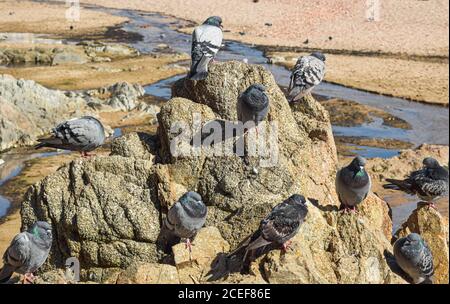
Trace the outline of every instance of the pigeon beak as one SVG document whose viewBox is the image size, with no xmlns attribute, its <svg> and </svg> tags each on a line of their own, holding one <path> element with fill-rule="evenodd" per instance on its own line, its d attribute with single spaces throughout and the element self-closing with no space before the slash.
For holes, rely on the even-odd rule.
<svg viewBox="0 0 450 304">
<path fill-rule="evenodd" d="M 360 171 L 364 171 L 364 167 L 362 166 L 360 166 Z"/>
</svg>

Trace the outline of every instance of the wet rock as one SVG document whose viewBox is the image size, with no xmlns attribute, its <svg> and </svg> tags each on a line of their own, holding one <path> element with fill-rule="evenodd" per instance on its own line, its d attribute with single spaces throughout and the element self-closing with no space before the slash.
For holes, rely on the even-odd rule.
<svg viewBox="0 0 450 304">
<path fill-rule="evenodd" d="M 165 264 L 149 263 L 134 263 L 121 273 L 120 273 L 116 282 L 118 284 L 180 284 L 178 276 L 177 268 L 173 266 Z"/>
<path fill-rule="evenodd" d="M 155 243 L 159 233 L 159 206 L 155 201 L 155 185 L 153 165 L 152 161 L 116 156 L 98 157 L 88 160 L 76 160 L 65 166 L 30 189 L 26 196 L 21 208 L 22 226 L 27 227 L 37 220 L 45 220 L 52 224 L 55 237 L 50 256 L 45 265 L 44 270 L 62 267 L 65 259 L 77 256 L 83 269 L 98 267 L 102 268 L 117 267 L 123 268 L 135 261 L 154 262 L 158 260 Z"/>
<path fill-rule="evenodd" d="M 402 226 L 395 234 L 394 241 L 399 238 L 405 237 L 411 233 L 416 233 L 421 235 L 430 247 L 433 255 L 433 261 L 435 268 L 435 273 L 433 282 L 437 284 L 449 284 L 449 246 L 448 221 L 443 218 L 438 211 L 425 205 L 421 205 L 416 209 Z"/>
</svg>

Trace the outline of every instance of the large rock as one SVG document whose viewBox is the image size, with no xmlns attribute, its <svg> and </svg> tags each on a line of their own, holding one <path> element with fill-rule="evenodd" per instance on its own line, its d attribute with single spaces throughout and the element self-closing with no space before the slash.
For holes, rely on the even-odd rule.
<svg viewBox="0 0 450 304">
<path fill-rule="evenodd" d="M 325 211 L 326 215 L 317 207 L 310 205 L 308 215 L 298 234 L 293 240 L 293 251 L 283 254 L 278 250 L 272 251 L 260 263 L 263 269 L 264 276 L 271 283 L 302 283 L 338 283 L 342 284 L 363 283 L 381 284 L 396 283 L 404 283 L 404 280 L 391 270 L 390 262 L 386 257 L 392 254 L 392 246 L 380 228 L 380 224 L 371 220 L 377 215 L 366 211 L 366 215 L 361 214 L 357 215 L 333 211 Z"/>
<path fill-rule="evenodd" d="M 83 269 L 94 267 L 126 267 L 134 261 L 155 262 L 158 258 L 155 242 L 158 236 L 160 227 L 159 206 L 155 201 L 155 184 L 153 162 L 119 156 L 93 158 L 89 160 L 76 160 L 65 166 L 30 189 L 27 194 L 21 210 L 22 224 L 25 229 L 37 220 L 45 220 L 53 225 L 55 238 L 49 258 L 44 269 L 61 267 L 69 256 L 78 258 Z"/>
<path fill-rule="evenodd" d="M 234 246 L 241 240 L 240 234 L 249 234 L 254 225 L 237 225 L 239 221 L 232 218 L 244 208 L 252 208 L 258 205 L 273 206 L 295 193 L 302 193 L 319 201 L 321 205 L 337 205 L 337 199 L 334 190 L 334 177 L 337 165 L 337 158 L 327 112 L 311 97 L 305 98 L 300 107 L 292 109 L 271 74 L 262 67 L 238 62 L 228 62 L 213 65 L 207 80 L 198 82 L 182 79 L 175 83 L 172 92 L 174 98 L 163 106 L 159 115 L 161 146 L 161 154 L 166 156 L 165 161 L 170 165 L 173 182 L 198 190 L 213 211 L 214 217 L 209 219 L 209 223 L 216 223 L 224 236 Z M 236 105 L 238 97 L 247 87 L 255 83 L 260 83 L 266 86 L 271 105 L 267 121 L 277 126 L 277 139 L 271 142 L 271 157 L 276 160 L 273 165 L 262 163 L 258 157 L 249 157 L 248 161 L 237 155 L 210 156 L 205 150 L 194 156 L 175 156 L 170 154 L 170 144 L 174 137 L 169 128 L 178 122 L 184 122 L 191 128 L 193 124 L 193 113 L 200 113 L 202 124 L 215 120 L 237 121 L 237 109 Z M 264 214 L 256 214 L 255 222 L 259 221 Z M 236 234 L 237 227 L 243 229 Z"/>
<path fill-rule="evenodd" d="M 433 282 L 439 284 L 449 284 L 449 246 L 448 221 L 441 216 L 439 212 L 427 206 L 420 205 L 410 216 L 406 222 L 402 226 L 395 234 L 395 239 L 407 236 L 411 233 L 417 233 L 421 235 L 430 247 L 433 255 L 433 261 L 435 268 L 435 274 Z"/>
<path fill-rule="evenodd" d="M 0 151 L 21 145 L 29 145 L 34 144 L 37 138 L 47 133 L 57 124 L 67 119 L 81 116 L 86 114 L 93 115 L 97 112 L 126 111 L 137 109 L 143 113 L 152 110 L 151 106 L 140 100 L 144 93 L 144 89 L 140 85 L 124 83 L 120 83 L 100 89 L 83 92 L 66 92 L 48 89 L 30 80 L 17 79 L 8 75 L 0 75 Z"/>
</svg>

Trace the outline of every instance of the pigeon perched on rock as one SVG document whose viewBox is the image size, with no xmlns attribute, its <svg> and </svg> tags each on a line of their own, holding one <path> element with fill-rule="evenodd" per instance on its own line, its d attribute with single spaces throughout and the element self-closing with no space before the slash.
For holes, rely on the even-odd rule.
<svg viewBox="0 0 450 304">
<path fill-rule="evenodd" d="M 48 257 L 52 243 L 52 226 L 46 222 L 36 222 L 30 229 L 17 235 L 13 240 L 3 256 L 4 266 L 0 272 L 0 283 L 6 283 L 11 277 L 14 272 L 24 274 L 24 283 L 27 282 L 32 283 L 34 279 L 33 273 L 37 271 L 41 267 Z"/>
<path fill-rule="evenodd" d="M 207 212 L 207 207 L 203 202 L 201 196 L 197 193 L 192 191 L 183 195 L 179 200 L 169 211 L 163 222 L 163 229 L 173 235 L 183 240 L 185 240 L 187 248 L 191 251 L 191 240 L 204 225 L 206 220 Z"/>
<path fill-rule="evenodd" d="M 394 254 L 396 261 L 400 268 L 412 278 L 415 284 L 425 283 L 429 283 L 432 281 L 432 277 L 434 273 L 433 258 L 431 250 L 423 239 L 419 234 L 413 233 L 405 237 L 397 240 L 394 245 Z"/>
<path fill-rule="evenodd" d="M 52 130 L 53 135 L 50 138 L 37 140 L 41 143 L 34 147 L 38 149 L 46 147 L 74 151 L 79 151 L 83 157 L 89 156 L 88 152 L 91 152 L 103 144 L 105 140 L 105 131 L 101 122 L 95 118 L 90 116 L 85 116 L 78 119 L 69 120 L 60 124 Z"/>
<path fill-rule="evenodd" d="M 434 201 L 442 197 L 448 196 L 449 192 L 449 174 L 448 170 L 441 166 L 436 159 L 429 157 L 423 160 L 424 167 L 417 171 L 412 172 L 406 179 L 402 180 L 390 179 L 385 179 L 389 184 L 384 185 L 384 188 L 388 189 L 401 190 L 409 194 L 417 195 L 420 199 L 425 201 L 430 207 L 434 207 Z"/>
<path fill-rule="evenodd" d="M 321 52 L 315 52 L 308 56 L 303 56 L 299 58 L 291 73 L 291 79 L 289 87 L 289 98 L 291 102 L 297 101 L 307 94 L 311 92 L 313 88 L 321 83 L 325 75 L 326 69 L 325 62 L 326 58 Z"/>
<path fill-rule="evenodd" d="M 222 19 L 216 15 L 208 18 L 203 24 L 195 28 L 192 37 L 192 45 L 191 54 L 192 62 L 188 78 L 192 80 L 204 80 L 208 75 L 208 65 L 218 52 L 222 44 L 223 35 L 222 28 Z"/>
<path fill-rule="evenodd" d="M 244 262 L 246 260 L 249 253 L 272 244 L 281 246 L 285 251 L 289 248 L 292 238 L 296 235 L 304 221 L 308 211 L 305 197 L 301 195 L 293 195 L 285 201 L 274 207 L 269 215 L 261 221 L 259 229 L 250 237 L 245 241 L 233 252 L 229 254 L 229 257 L 234 255 L 245 248 Z"/>
<path fill-rule="evenodd" d="M 267 116 L 270 108 L 269 103 L 269 98 L 266 92 L 266 88 L 261 84 L 253 84 L 244 92 L 239 96 L 238 101 L 237 109 L 238 115 L 238 119 L 245 124 L 249 121 L 254 121 L 256 128 L 260 122 L 264 120 Z"/>
<path fill-rule="evenodd" d="M 345 210 L 356 211 L 356 206 L 366 199 L 371 189 L 371 179 L 365 169 L 366 161 L 363 157 L 358 156 L 347 166 L 338 171 L 336 177 L 336 189 L 340 203 Z"/>
</svg>

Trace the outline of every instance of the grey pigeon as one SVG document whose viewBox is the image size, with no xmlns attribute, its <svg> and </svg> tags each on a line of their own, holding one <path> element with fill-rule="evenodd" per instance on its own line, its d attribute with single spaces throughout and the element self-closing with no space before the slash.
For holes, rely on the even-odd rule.
<svg viewBox="0 0 450 304">
<path fill-rule="evenodd" d="M 326 58 L 323 54 L 319 52 L 315 52 L 308 56 L 303 56 L 299 58 L 291 73 L 291 79 L 289 87 L 289 98 L 291 102 L 297 101 L 307 94 L 311 92 L 313 88 L 321 83 L 324 77 L 326 72 L 326 68 L 325 64 Z"/>
<path fill-rule="evenodd" d="M 249 253 L 273 244 L 280 246 L 285 250 L 289 249 L 291 239 L 297 234 L 306 217 L 308 210 L 305 197 L 301 195 L 296 194 L 274 207 L 269 215 L 261 221 L 259 228 L 254 234 L 245 241 L 233 252 L 228 255 L 230 257 L 234 255 L 245 248 L 244 262 L 246 260 Z"/>
<path fill-rule="evenodd" d="M 43 264 L 46 260 L 49 254 L 52 243 L 52 226 L 46 222 L 36 222 L 30 229 L 17 235 L 13 240 L 3 256 L 4 267 L 0 272 L 0 283 L 6 283 L 11 277 L 14 272 L 25 274 L 24 281 L 32 282 L 33 278 L 33 273 L 37 271 Z"/>
<path fill-rule="evenodd" d="M 432 282 L 432 277 L 434 273 L 433 258 L 430 248 L 428 246 L 421 236 L 415 233 L 413 233 L 405 237 L 397 240 L 394 245 L 394 254 L 396 261 L 400 268 L 410 276 L 415 284 L 426 283 Z"/>
<path fill-rule="evenodd" d="M 424 167 L 417 171 L 412 172 L 406 179 L 402 180 L 390 179 L 385 179 L 389 184 L 384 185 L 384 188 L 388 189 L 401 190 L 409 194 L 417 195 L 421 199 L 428 203 L 430 207 L 434 207 L 434 201 L 442 197 L 448 196 L 449 192 L 449 173 L 447 169 L 441 166 L 436 159 L 429 157 L 423 160 Z"/>
<path fill-rule="evenodd" d="M 85 116 L 78 119 L 69 120 L 62 123 L 52 130 L 53 135 L 50 138 L 37 140 L 41 143 L 34 147 L 38 149 L 46 147 L 74 151 L 79 151 L 84 156 L 88 156 L 88 153 L 94 150 L 103 144 L 105 140 L 105 133 L 104 128 L 100 121 L 93 117 L 89 116 Z"/>
<path fill-rule="evenodd" d="M 267 117 L 270 108 L 269 101 L 269 97 L 267 96 L 266 89 L 262 84 L 253 84 L 244 92 L 239 96 L 237 108 L 238 116 L 239 121 L 243 122 L 244 124 L 249 121 L 253 121 L 256 126 Z"/>
<path fill-rule="evenodd" d="M 347 166 L 338 171 L 336 177 L 336 189 L 339 200 L 343 208 L 347 211 L 349 210 L 356 211 L 356 206 L 366 199 L 371 189 L 371 179 L 365 169 L 366 161 L 363 157 L 358 156 Z"/>
<path fill-rule="evenodd" d="M 207 212 L 207 207 L 203 202 L 201 196 L 197 193 L 192 191 L 183 195 L 179 200 L 169 211 L 163 223 L 163 229 L 170 232 L 173 235 L 186 241 L 187 248 L 191 251 L 191 240 L 204 225 L 206 220 Z"/>
<path fill-rule="evenodd" d="M 222 44 L 223 35 L 222 28 L 222 19 L 216 15 L 208 18 L 202 25 L 196 27 L 192 35 L 192 45 L 191 54 L 192 62 L 188 78 L 192 80 L 204 80 L 208 75 L 208 65 L 218 52 Z"/>
</svg>

